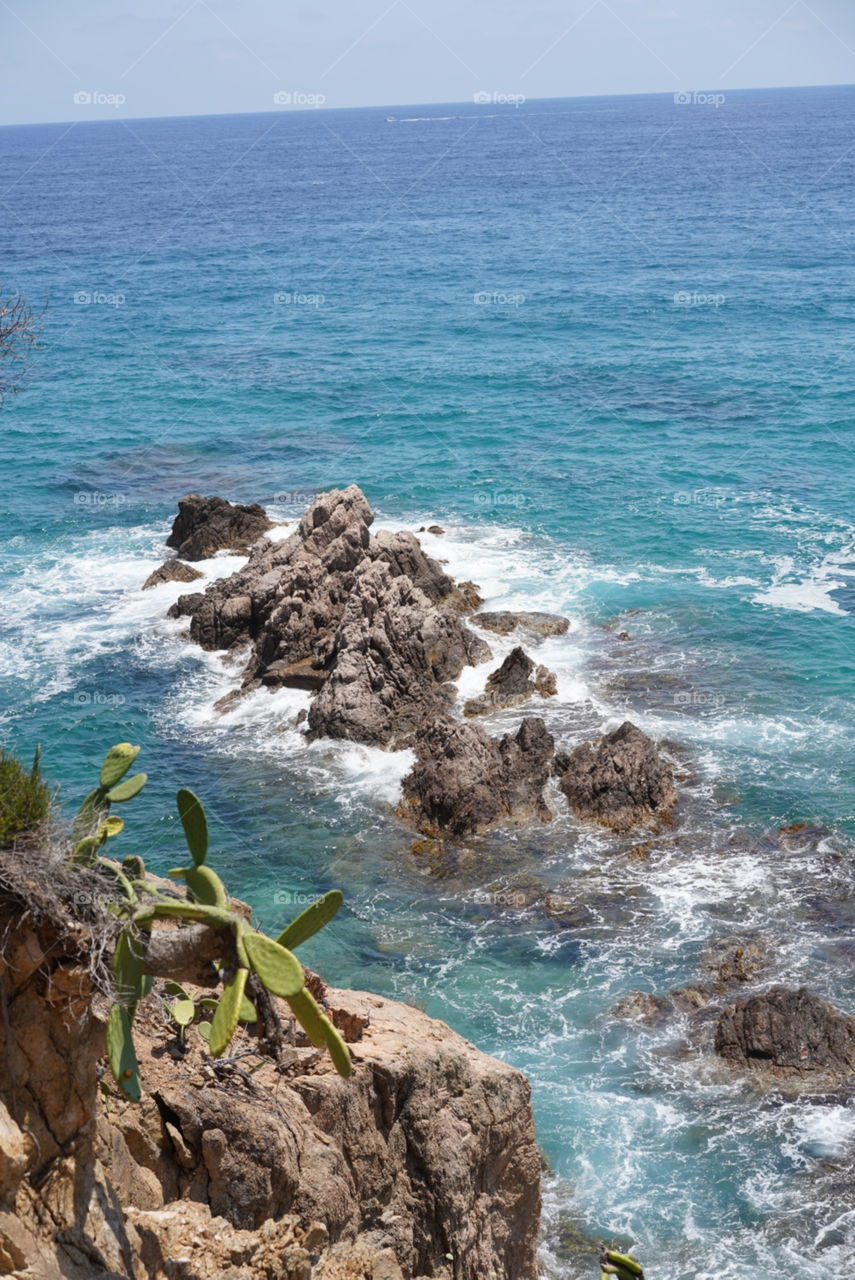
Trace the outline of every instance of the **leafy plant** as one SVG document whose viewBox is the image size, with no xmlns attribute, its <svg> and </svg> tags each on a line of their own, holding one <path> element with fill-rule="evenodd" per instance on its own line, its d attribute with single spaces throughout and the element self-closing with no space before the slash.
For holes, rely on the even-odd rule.
<svg viewBox="0 0 855 1280">
<path fill-rule="evenodd" d="M 641 1264 L 631 1255 L 620 1253 L 603 1246 L 599 1254 L 600 1280 L 607 1280 L 608 1277 L 617 1276 L 619 1280 L 644 1280 L 644 1273 Z"/>
<path fill-rule="evenodd" d="M 37 746 L 31 768 L 27 770 L 12 754 L 0 750 L 0 848 L 10 847 L 18 837 L 37 831 L 45 821 L 50 809 L 51 798 L 49 789 L 42 777 L 40 769 L 41 753 Z"/>
<path fill-rule="evenodd" d="M 252 973 L 270 993 L 284 998 L 313 1046 L 327 1048 L 338 1073 L 347 1078 L 352 1071 L 348 1047 L 305 985 L 305 971 L 291 949 L 314 935 L 333 918 L 344 900 L 340 890 L 331 890 L 300 915 L 274 940 L 256 930 L 233 907 L 223 882 L 207 863 L 209 841 L 207 821 L 203 806 L 193 792 L 183 788 L 177 792 L 177 806 L 191 860 L 189 865 L 171 869 L 169 876 L 186 884 L 186 897 L 168 894 L 147 874 L 143 860 L 133 855 L 121 865 L 100 855 L 101 846 L 123 828 L 120 820 L 109 815 L 110 804 L 131 800 L 145 785 L 145 773 L 124 780 L 140 749 L 125 743 L 110 749 L 102 766 L 98 785 L 83 802 L 74 827 L 79 838 L 70 862 L 88 866 L 112 877 L 121 889 L 122 901 L 116 909 L 123 921 L 112 964 L 116 997 L 107 1024 L 108 1059 L 115 1079 L 126 1096 L 137 1101 L 142 1092 L 132 1032 L 137 1003 L 150 990 L 152 979 L 146 974 L 144 936 L 158 920 L 208 924 L 222 940 L 220 975 L 224 987 L 210 1019 L 198 1024 L 213 1057 L 223 1056 L 240 1021 L 253 1021 L 258 1014 L 244 992 Z M 181 1038 L 196 1017 L 196 1006 L 184 988 L 174 980 L 167 989 L 176 998 L 170 1008 Z"/>
</svg>

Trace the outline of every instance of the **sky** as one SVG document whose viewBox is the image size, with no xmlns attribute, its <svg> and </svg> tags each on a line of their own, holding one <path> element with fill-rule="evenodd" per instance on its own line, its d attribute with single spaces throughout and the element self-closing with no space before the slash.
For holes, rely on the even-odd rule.
<svg viewBox="0 0 855 1280">
<path fill-rule="evenodd" d="M 855 0 L 565 0 L 338 0 L 67 0 L 0 0 L 0 124 L 19 123 L 429 103 L 535 98 L 855 83 Z"/>
</svg>

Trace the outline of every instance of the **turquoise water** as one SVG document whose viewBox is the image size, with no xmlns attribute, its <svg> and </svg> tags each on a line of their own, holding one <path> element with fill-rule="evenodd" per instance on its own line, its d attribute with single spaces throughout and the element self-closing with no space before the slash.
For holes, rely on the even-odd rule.
<svg viewBox="0 0 855 1280">
<path fill-rule="evenodd" d="M 393 109 L 317 112 L 1 129 L 3 278 L 46 304 L 44 348 L 32 361 L 27 392 L 2 406 L 4 552 L 0 682 L 4 740 L 26 753 L 38 740 L 71 808 L 110 742 L 140 741 L 152 780 L 122 838 L 162 868 L 175 857 L 174 787 L 194 786 L 210 807 L 231 884 L 272 926 L 294 898 L 340 883 L 349 909 L 310 956 L 330 980 L 408 998 L 531 1076 L 541 1143 L 551 1163 L 543 1259 L 555 1277 L 589 1276 L 592 1264 L 560 1252 L 561 1219 L 634 1238 L 654 1280 L 819 1277 L 851 1260 L 855 1217 L 838 1165 L 855 1142 L 855 1111 L 845 1102 L 762 1100 L 679 1047 L 679 1030 L 643 1031 L 610 1020 L 608 1010 L 631 988 L 660 992 L 702 978 L 703 957 L 716 936 L 760 933 L 775 953 L 775 977 L 804 982 L 853 1011 L 853 622 L 855 599 L 852 446 L 853 88 L 730 93 L 721 106 L 648 97 Z M 416 856 L 391 811 L 408 758 L 326 743 L 306 748 L 294 724 L 299 694 L 258 695 L 224 717 L 212 709 L 235 675 L 185 643 L 164 614 L 177 589 L 136 590 L 158 560 L 178 496 L 192 489 L 265 504 L 282 520 L 297 515 L 314 491 L 358 481 L 387 526 L 444 525 L 428 549 L 480 583 L 490 605 L 558 609 L 573 619 L 570 635 L 537 651 L 560 676 L 549 728 L 569 744 L 629 717 L 667 742 L 685 774 L 681 826 L 637 858 L 625 843 L 582 829 L 564 814 L 538 832 L 495 835 L 439 875 Z M 588 907 L 564 928 L 529 902 L 540 884 Z M 811 825 L 794 841 L 775 833 L 799 820 Z"/>
</svg>

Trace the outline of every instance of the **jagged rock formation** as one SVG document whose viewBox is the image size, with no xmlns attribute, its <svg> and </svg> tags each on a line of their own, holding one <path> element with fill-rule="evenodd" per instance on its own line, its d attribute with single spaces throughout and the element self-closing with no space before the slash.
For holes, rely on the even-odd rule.
<svg viewBox="0 0 855 1280">
<path fill-rule="evenodd" d="M 259 504 L 247 506 L 236 505 L 218 497 L 206 498 L 199 494 L 192 493 L 179 501 L 179 513 L 173 524 L 167 545 L 176 550 L 179 559 L 197 560 L 206 559 L 222 548 L 245 551 L 273 526 Z"/>
<path fill-rule="evenodd" d="M 363 993 L 327 991 L 328 1010 L 353 1043 L 354 1076 L 347 1082 L 336 1075 L 326 1057 L 296 1041 L 278 1067 L 248 1028 L 234 1047 L 257 1052 L 251 1073 L 244 1060 L 212 1063 L 197 1032 L 189 1030 L 187 1052 L 179 1053 L 157 992 L 139 1007 L 136 1037 L 145 1091 L 140 1105 L 123 1101 L 111 1085 L 103 1098 L 97 1076 L 106 1006 L 93 983 L 92 940 L 83 926 L 30 918 L 7 896 L 0 899 L 0 986 L 6 1019 L 5 1050 L 0 1060 L 0 1270 L 23 1280 L 296 1280 L 481 1280 L 489 1275 L 535 1280 L 540 1170 L 527 1083 L 517 1071 L 478 1052 L 443 1025 L 410 1008 Z"/>
<path fill-rule="evenodd" d="M 443 713 L 453 693 L 445 685 L 459 675 L 464 665 L 489 658 L 487 647 L 461 620 L 471 606 L 468 595 L 421 548 L 415 536 L 406 532 L 370 534 L 373 512 L 359 489 L 352 486 L 319 496 L 304 514 L 295 533 L 279 543 L 266 541 L 255 548 L 241 571 L 199 593 L 181 597 L 171 611 L 172 616 L 190 616 L 190 636 L 208 650 L 252 643 L 252 653 L 244 675 L 244 687 L 286 685 L 318 692 L 309 715 L 310 733 L 387 746 L 406 746 L 423 717 Z"/>
<path fill-rule="evenodd" d="M 526 718 L 515 735 L 507 734 L 499 740 L 490 738 L 479 726 L 446 718 L 436 721 L 416 741 L 417 760 L 403 783 L 401 812 L 429 835 L 444 832 L 460 836 L 483 831 L 499 823 L 518 825 L 534 820 L 549 821 L 551 814 L 542 796 L 555 743 L 539 718 Z"/>
<path fill-rule="evenodd" d="M 804 987 L 796 990 L 775 986 L 765 992 L 747 997 L 722 1011 L 715 1032 L 715 1050 L 722 1058 L 753 1070 L 774 1069 L 780 1074 L 801 1075 L 810 1074 L 839 1079 L 855 1075 L 855 1018 L 846 1015 Z"/>
<path fill-rule="evenodd" d="M 619 831 L 625 831 L 656 816 L 667 817 L 677 800 L 672 771 L 650 738 L 628 720 L 616 730 L 604 736 L 595 744 L 584 743 L 568 755 L 555 758 L 561 776 L 559 785 L 575 814 L 584 820 L 592 821 Z"/>
<path fill-rule="evenodd" d="M 387 748 L 417 747 L 418 759 L 401 812 L 415 816 L 420 825 L 458 835 L 482 831 L 503 821 L 546 820 L 550 815 L 542 795 L 552 755 L 552 737 L 524 725 L 517 736 L 492 740 L 482 733 L 471 734 L 447 718 L 455 697 L 454 683 L 465 667 L 489 660 L 490 648 L 463 620 L 482 604 L 474 583 L 456 583 L 408 531 L 371 533 L 374 515 L 359 487 L 354 485 L 317 496 L 293 533 L 279 541 L 265 538 L 255 544 L 241 570 L 201 591 L 180 596 L 169 616 L 189 618 L 191 638 L 209 650 L 250 648 L 241 688 L 226 696 L 223 706 L 250 689 L 292 687 L 314 695 L 304 717 L 309 738 L 331 737 Z M 676 800 L 669 768 L 643 733 L 628 724 L 598 743 L 557 757 L 553 770 L 577 815 L 622 830 L 655 814 L 664 816 Z M 484 695 L 465 704 L 467 717 L 556 693 L 556 677 L 517 646 L 488 680 Z M 500 612 L 475 614 L 478 624 L 504 635 L 519 627 L 535 639 L 566 633 L 569 620 L 552 614 Z M 191 526 L 213 502 L 233 512 L 260 511 L 192 497 L 183 501 L 171 542 L 198 536 L 220 517 Z M 445 801 L 439 794 L 440 784 L 451 788 Z"/>
<path fill-rule="evenodd" d="M 477 613 L 472 620 L 476 624 L 499 635 L 507 635 L 516 629 L 527 631 L 533 635 L 543 637 L 565 635 L 569 628 L 569 620 L 559 615 L 537 612 L 494 611 Z"/>
<path fill-rule="evenodd" d="M 488 676 L 484 693 L 477 698 L 467 700 L 464 706 L 464 715 L 471 717 L 488 713 L 493 710 L 522 704 L 535 694 L 545 698 L 557 694 L 557 680 L 555 674 L 542 665 L 536 665 L 520 646 L 516 646 L 497 669 Z"/>
<path fill-rule="evenodd" d="M 177 581 L 187 583 L 197 580 L 203 577 L 202 572 L 174 557 L 168 559 L 150 574 L 143 584 L 141 590 L 147 590 L 164 583 Z"/>
</svg>

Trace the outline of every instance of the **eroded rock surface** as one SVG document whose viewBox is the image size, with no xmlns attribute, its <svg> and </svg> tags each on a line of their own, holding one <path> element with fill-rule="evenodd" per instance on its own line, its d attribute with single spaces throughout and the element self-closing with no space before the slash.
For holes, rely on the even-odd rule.
<svg viewBox="0 0 855 1280">
<path fill-rule="evenodd" d="M 502 823 L 517 825 L 536 820 L 547 822 L 552 817 L 543 797 L 554 743 L 541 718 L 525 718 L 516 734 L 493 739 L 479 726 L 446 718 L 436 721 L 420 735 L 416 743 L 417 758 L 413 770 L 403 781 L 402 815 L 413 818 L 419 828 L 429 833 L 447 832 L 453 835 L 472 834 Z"/>
<path fill-rule="evenodd" d="M 162 584 L 175 581 L 188 583 L 199 579 L 203 576 L 201 572 L 177 558 L 170 558 L 151 573 L 142 585 L 142 590 L 147 590 Z"/>
<path fill-rule="evenodd" d="M 740 1000 L 721 1012 L 715 1034 L 715 1050 L 722 1058 L 753 1070 L 776 1069 L 780 1072 L 799 1075 L 811 1073 L 839 1079 L 855 1074 L 855 1018 L 846 1015 L 804 987 L 797 989 L 775 986 L 766 991 Z"/>
<path fill-rule="evenodd" d="M 536 665 L 520 646 L 516 646 L 497 669 L 488 676 L 484 693 L 477 698 L 467 700 L 464 706 L 464 714 L 469 717 L 485 714 L 492 710 L 520 705 L 536 694 L 544 698 L 557 695 L 557 677 L 543 665 Z"/>
<path fill-rule="evenodd" d="M 247 506 L 238 505 L 216 496 L 206 497 L 193 492 L 179 501 L 179 514 L 175 519 L 166 545 L 176 550 L 179 559 L 195 561 L 208 558 L 221 549 L 246 550 L 273 526 L 261 505 L 255 504 Z"/>
<path fill-rule="evenodd" d="M 490 656 L 488 647 L 462 620 L 473 606 L 472 584 L 456 585 L 437 562 L 425 554 L 415 536 L 408 532 L 370 532 L 374 514 L 358 486 L 319 495 L 307 510 L 294 533 L 280 542 L 265 540 L 253 549 L 245 566 L 229 578 L 212 583 L 205 592 L 182 596 L 169 613 L 190 618 L 190 636 L 207 649 L 228 649 L 249 643 L 252 651 L 243 676 L 243 687 L 296 687 L 316 694 L 308 716 L 311 737 L 328 736 L 388 747 L 408 746 L 421 722 L 446 712 L 454 693 L 449 686 L 466 664 L 484 661 Z"/>
<path fill-rule="evenodd" d="M 563 616 L 540 612 L 492 611 L 475 614 L 472 620 L 480 626 L 501 635 L 507 635 L 516 629 L 521 629 L 541 637 L 565 635 L 569 627 L 569 620 Z"/>
<path fill-rule="evenodd" d="M 583 743 L 568 755 L 557 758 L 563 771 L 559 785 L 575 814 L 584 820 L 595 822 L 619 831 L 626 831 L 657 816 L 667 817 L 677 800 L 671 767 L 658 751 L 654 742 L 638 728 L 627 721 L 616 730 L 604 736 L 596 743 Z"/>
<path fill-rule="evenodd" d="M 6 1014 L 6 1051 L 0 1060 L 0 1270 L 25 1280 L 214 1280 L 481 1280 L 489 1275 L 535 1280 L 540 1171 L 527 1082 L 519 1072 L 480 1053 L 444 1026 L 415 1010 L 365 993 L 325 991 L 328 1011 L 353 1042 L 354 1074 L 347 1082 L 336 1075 L 326 1055 L 295 1041 L 282 1072 L 263 1051 L 251 1027 L 240 1030 L 233 1048 L 252 1056 L 214 1064 L 193 1027 L 181 1052 L 157 991 L 140 1005 L 135 1035 L 144 1087 L 142 1103 L 128 1103 L 111 1084 L 108 1106 L 101 1097 L 96 1069 L 103 1044 L 104 1003 L 93 990 L 83 930 L 64 937 L 51 927 L 35 927 L 0 902 L 0 978 Z"/>
</svg>

